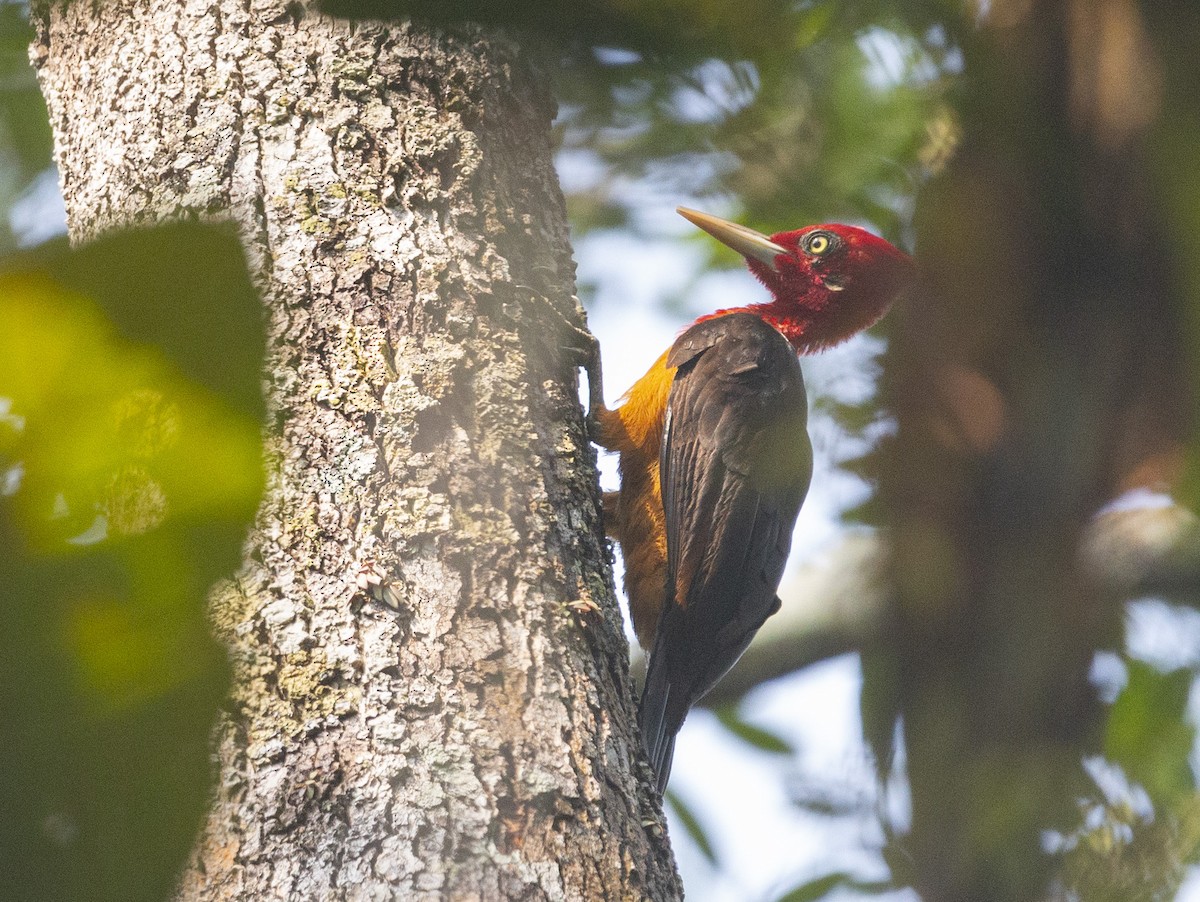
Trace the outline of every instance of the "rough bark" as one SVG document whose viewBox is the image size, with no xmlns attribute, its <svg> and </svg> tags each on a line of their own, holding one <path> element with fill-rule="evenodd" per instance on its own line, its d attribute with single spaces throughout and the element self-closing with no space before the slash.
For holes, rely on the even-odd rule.
<svg viewBox="0 0 1200 902">
<path fill-rule="evenodd" d="M 51 114 L 71 235 L 77 240 L 137 223 L 198 216 L 235 219 L 263 293 L 268 324 L 268 491 L 238 576 L 213 594 L 213 621 L 236 663 L 236 688 L 217 740 L 220 774 L 210 816 L 181 887 L 182 898 L 665 899 L 680 894 L 655 803 L 642 785 L 623 638 L 599 522 L 593 456 L 584 437 L 572 360 L 563 351 L 580 322 L 563 204 L 552 165 L 548 128 L 554 105 L 509 42 L 473 31 L 447 37 L 407 26 L 352 25 L 317 16 L 295 3 L 224 0 L 113 0 L 40 9 L 34 55 Z"/>
</svg>

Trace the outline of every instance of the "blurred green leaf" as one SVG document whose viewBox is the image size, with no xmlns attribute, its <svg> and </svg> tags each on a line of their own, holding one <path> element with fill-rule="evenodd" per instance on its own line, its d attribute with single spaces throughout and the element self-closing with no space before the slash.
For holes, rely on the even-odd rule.
<svg viewBox="0 0 1200 902">
<path fill-rule="evenodd" d="M 0 128 L 10 143 L 8 148 L 21 165 L 23 178 L 28 179 L 48 166 L 52 147 L 52 140 L 47 110 L 29 60 L 29 46 L 35 35 L 28 19 L 28 8 L 24 3 L 0 2 Z"/>
<path fill-rule="evenodd" d="M 877 895 L 895 890 L 897 885 L 890 881 L 874 881 L 862 880 L 844 872 L 836 872 L 807 882 L 794 888 L 781 898 L 778 902 L 813 902 L 824 898 L 836 889 L 845 889 L 852 890 L 862 895 Z"/>
<path fill-rule="evenodd" d="M 183 376 L 219 394 L 224 402 L 258 422 L 265 413 L 260 382 L 265 335 L 262 308 L 248 274 L 244 253 L 234 227 L 175 222 L 148 229 L 111 233 L 73 250 L 64 237 L 8 259 L 0 269 L 16 272 L 43 272 L 65 288 L 92 298 L 119 334 L 130 341 L 153 346 L 164 354 Z"/>
<path fill-rule="evenodd" d="M 1127 664 L 1128 682 L 1111 708 L 1105 738 L 1105 753 L 1108 758 L 1122 767 L 1129 778 L 1144 787 L 1156 805 L 1170 803 L 1195 790 L 1195 779 L 1188 759 L 1196 739 L 1196 727 L 1187 720 L 1186 707 L 1193 680 L 1193 673 L 1184 667 L 1164 674 L 1142 661 L 1128 660 Z"/>
<path fill-rule="evenodd" d="M 1148 0 L 1139 5 L 1160 50 L 1158 61 L 1164 83 L 1163 108 L 1153 126 L 1149 153 L 1150 173 L 1154 181 L 1156 209 L 1169 225 L 1166 236 L 1174 246 L 1175 279 L 1183 296 L 1187 330 L 1185 348 L 1193 398 L 1200 396 L 1200 192 L 1192 176 L 1200 165 L 1200 117 L 1196 112 L 1195 98 L 1200 87 L 1200 72 L 1195 65 L 1194 50 L 1200 27 L 1200 9 L 1194 4 L 1178 5 Z M 1194 438 L 1183 451 L 1183 472 L 1176 498 L 1194 511 L 1200 508 L 1200 442 Z"/>
<path fill-rule="evenodd" d="M 13 205 L 33 184 L 37 176 L 51 166 L 52 139 L 47 110 L 29 60 L 28 49 L 34 34 L 28 19 L 28 8 L 25 3 L 0 2 L 0 251 L 12 249 L 17 239 L 10 228 L 9 215 Z"/>
<path fill-rule="evenodd" d="M 788 742 L 772 732 L 747 722 L 740 717 L 736 708 L 731 705 L 720 709 L 716 712 L 719 721 L 724 728 L 743 741 L 761 751 L 784 755 L 794 755 L 794 749 Z"/>
<path fill-rule="evenodd" d="M 1200 797 L 1193 794 L 1179 799 L 1169 807 L 1150 812 L 1144 811 L 1144 802 L 1136 802 L 1126 786 L 1103 785 L 1097 781 L 1095 798 L 1080 800 L 1082 828 L 1065 838 L 1061 879 L 1066 892 L 1061 898 L 1082 900 L 1086 902 L 1170 902 L 1175 899 L 1191 863 L 1195 862 L 1200 851 Z"/>
<path fill-rule="evenodd" d="M 708 862 L 715 867 L 719 867 L 718 859 L 705 830 L 696 815 L 677 793 L 668 790 L 664 796 L 664 800 L 673 809 L 688 835 Z"/>
<path fill-rule="evenodd" d="M 261 308 L 245 271 L 240 245 L 230 229 L 193 225 L 117 235 L 74 252 L 61 244 L 10 261 L 0 277 L 0 535 L 0 679 L 4 684 L 0 757 L 0 873 L 5 873 L 5 899 L 152 900 L 167 896 L 200 825 L 210 791 L 209 736 L 229 679 L 224 649 L 210 636 L 204 601 L 214 582 L 234 574 L 263 486 L 258 389 L 262 353 Z M 222 335 L 230 322 L 243 324 L 246 334 Z"/>
<path fill-rule="evenodd" d="M 874 812 L 876 799 L 869 786 L 862 785 L 858 780 L 831 780 L 827 774 L 802 774 L 789 780 L 787 788 L 790 802 L 800 808 L 817 816 L 834 818 L 870 816 Z"/>
<path fill-rule="evenodd" d="M 952 152 L 957 136 L 945 98 L 958 73 L 957 47 L 922 8 L 907 22 L 891 4 L 799 3 L 765 0 L 732 5 L 711 0 L 673 0 L 657 4 L 596 0 L 564 5 L 542 0 L 523 0 L 499 5 L 473 0 L 321 0 L 323 12 L 355 18 L 406 18 L 452 30 L 470 22 L 512 33 L 550 79 L 559 107 L 557 128 L 566 158 L 576 152 L 574 172 L 587 171 L 583 183 L 566 186 L 572 225 L 578 234 L 592 228 L 642 228 L 641 211 L 694 198 L 718 198 L 717 207 L 769 232 L 840 218 L 868 220 L 896 240 L 919 182 Z M 727 209 L 732 195 L 742 212 Z"/>
<path fill-rule="evenodd" d="M 664 0 L 653 5 L 631 0 L 581 0 L 567 5 L 549 0 L 514 0 L 500 5 L 482 0 L 320 0 L 319 9 L 330 15 L 359 19 L 387 19 L 408 18 L 445 27 L 469 22 L 518 32 L 525 41 L 547 34 L 565 47 L 619 48 L 660 57 L 720 52 L 747 54 L 770 48 L 782 51 L 788 47 L 791 30 L 785 27 L 792 18 L 793 4 L 777 0 L 751 0 L 736 6 L 714 0 Z"/>
<path fill-rule="evenodd" d="M 892 769 L 896 753 L 897 724 L 895 714 L 901 691 L 901 680 L 899 671 L 894 658 L 871 649 L 860 656 L 863 675 L 859 712 L 865 741 L 873 754 L 877 779 L 881 782 L 885 780 Z"/>
</svg>

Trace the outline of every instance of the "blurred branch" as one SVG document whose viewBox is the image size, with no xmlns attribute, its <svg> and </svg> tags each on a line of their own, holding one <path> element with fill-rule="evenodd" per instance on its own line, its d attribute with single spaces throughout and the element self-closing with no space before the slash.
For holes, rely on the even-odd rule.
<svg viewBox="0 0 1200 902">
<path fill-rule="evenodd" d="M 757 686 L 842 654 L 855 652 L 886 639 L 882 628 L 888 591 L 886 581 L 889 544 L 876 534 L 855 533 L 809 563 L 790 572 L 781 588 L 782 610 L 763 625 L 754 642 L 732 670 L 699 704 L 704 707 L 717 708 L 736 703 Z M 1090 578 L 1104 594 L 1123 599 L 1160 595 L 1174 602 L 1200 606 L 1200 518 L 1180 506 L 1169 506 L 1114 510 L 1097 516 L 1086 529 L 1079 554 Z M 639 681 L 644 673 L 645 656 L 638 650 L 632 666 Z"/>
<path fill-rule="evenodd" d="M 1200 521 L 1194 513 L 1180 506 L 1168 506 L 1112 511 L 1098 516 L 1085 533 L 1082 550 L 1084 564 L 1107 592 L 1124 599 L 1148 596 L 1160 596 L 1177 603 L 1200 606 Z"/>
</svg>

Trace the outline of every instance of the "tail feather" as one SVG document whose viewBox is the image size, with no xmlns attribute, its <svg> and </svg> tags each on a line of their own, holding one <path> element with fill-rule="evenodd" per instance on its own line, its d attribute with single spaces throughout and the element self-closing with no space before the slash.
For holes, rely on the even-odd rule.
<svg viewBox="0 0 1200 902">
<path fill-rule="evenodd" d="M 639 711 L 639 723 L 648 758 L 656 776 L 656 786 L 661 796 L 669 778 L 677 733 L 684 718 L 677 712 L 678 704 L 672 705 L 672 687 L 664 672 L 665 668 L 656 666 L 652 655 Z M 687 709 L 686 703 L 681 714 L 686 715 Z"/>
<path fill-rule="evenodd" d="M 655 763 L 656 787 L 660 797 L 664 794 L 669 780 L 672 764 L 677 733 L 672 732 L 662 746 L 659 759 Z"/>
</svg>

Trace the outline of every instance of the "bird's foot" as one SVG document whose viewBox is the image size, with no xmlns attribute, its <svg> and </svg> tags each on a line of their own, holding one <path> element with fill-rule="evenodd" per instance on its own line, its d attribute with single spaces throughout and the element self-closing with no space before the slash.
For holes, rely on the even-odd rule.
<svg viewBox="0 0 1200 902">
<path fill-rule="evenodd" d="M 602 421 L 604 416 L 608 411 L 604 403 L 602 367 L 599 341 L 589 330 L 567 323 L 568 344 L 561 347 L 574 366 L 584 368 L 587 374 L 589 391 L 588 410 L 585 416 L 585 428 L 589 437 L 593 442 L 603 445 L 604 431 Z"/>
<path fill-rule="evenodd" d="M 526 303 L 531 300 L 541 305 L 552 314 L 558 339 L 558 349 L 566 361 L 576 368 L 584 368 L 587 373 L 589 388 L 588 410 L 585 415 L 585 429 L 590 440 L 603 446 L 603 420 L 608 412 L 604 404 L 603 383 L 599 341 L 589 330 L 576 324 L 543 294 L 528 286 L 514 284 L 510 288 L 522 294 Z M 577 298 L 572 298 L 576 304 L 581 306 Z"/>
</svg>

